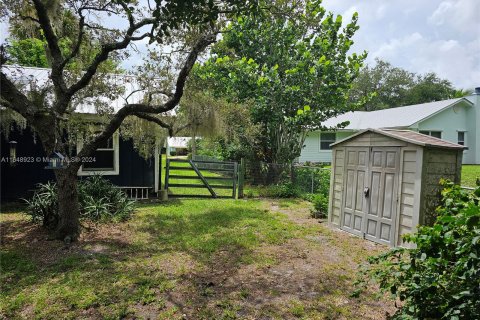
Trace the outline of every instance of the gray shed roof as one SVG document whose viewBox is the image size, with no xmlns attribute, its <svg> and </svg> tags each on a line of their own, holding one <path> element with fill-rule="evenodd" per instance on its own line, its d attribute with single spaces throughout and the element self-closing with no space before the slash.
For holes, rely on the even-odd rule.
<svg viewBox="0 0 480 320">
<path fill-rule="evenodd" d="M 417 145 L 428 147 L 444 148 L 455 149 L 462 149 L 466 148 L 462 145 L 457 144 L 427 135 L 419 133 L 414 131 L 408 130 L 379 129 L 374 129 L 370 128 L 361 131 L 357 133 L 346 138 L 331 144 L 331 146 L 337 145 L 354 138 L 367 132 L 373 132 L 400 140 Z"/>
<path fill-rule="evenodd" d="M 339 124 L 346 121 L 351 123 L 342 130 L 363 130 L 369 128 L 406 128 L 435 114 L 449 107 L 459 103 L 465 103 L 472 106 L 472 102 L 464 98 L 455 98 L 457 99 L 452 99 L 433 102 L 373 111 L 368 112 L 362 111 L 349 112 L 329 119 L 323 123 L 327 127 L 334 127 Z"/>
</svg>

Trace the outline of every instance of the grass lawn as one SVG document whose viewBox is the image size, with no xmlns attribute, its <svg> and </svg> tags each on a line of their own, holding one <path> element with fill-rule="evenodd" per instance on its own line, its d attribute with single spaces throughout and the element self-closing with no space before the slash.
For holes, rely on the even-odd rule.
<svg viewBox="0 0 480 320">
<path fill-rule="evenodd" d="M 310 218 L 309 203 L 293 200 L 184 200 L 158 204 L 142 205 L 130 221 L 117 224 L 87 224 L 79 241 L 66 248 L 62 242 L 48 240 L 47 232 L 26 219 L 21 213 L 12 211 L 0 214 L 1 232 L 0 318 L 9 319 L 135 319 L 291 319 L 295 318 L 312 319 L 383 319 L 387 311 L 392 312 L 393 303 L 375 299 L 373 290 L 359 298 L 351 298 L 350 294 L 358 265 L 364 262 L 369 255 L 380 252 L 386 248 L 330 228 Z"/>
<path fill-rule="evenodd" d="M 464 186 L 471 187 L 475 187 L 476 185 L 476 179 L 480 179 L 480 165 L 464 165 L 462 166 L 461 181 L 461 185 Z"/>
</svg>

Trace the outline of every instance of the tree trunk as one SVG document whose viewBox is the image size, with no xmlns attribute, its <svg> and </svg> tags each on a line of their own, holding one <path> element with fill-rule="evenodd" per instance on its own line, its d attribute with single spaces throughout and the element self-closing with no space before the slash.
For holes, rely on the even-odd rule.
<svg viewBox="0 0 480 320">
<path fill-rule="evenodd" d="M 67 242 L 74 241 L 77 239 L 80 233 L 79 214 L 79 209 L 76 171 L 69 169 L 60 169 L 55 170 L 58 190 L 58 199 L 59 221 L 55 233 L 56 238 Z"/>
</svg>

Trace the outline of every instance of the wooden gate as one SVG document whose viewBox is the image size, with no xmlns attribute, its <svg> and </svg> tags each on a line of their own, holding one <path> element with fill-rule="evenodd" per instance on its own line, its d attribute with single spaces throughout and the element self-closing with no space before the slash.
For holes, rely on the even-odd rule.
<svg viewBox="0 0 480 320">
<path fill-rule="evenodd" d="M 185 197 L 208 198 L 236 198 L 237 188 L 238 166 L 237 162 L 211 161 L 202 161 L 179 159 L 167 159 L 165 176 L 165 188 L 169 193 L 169 197 Z"/>
</svg>

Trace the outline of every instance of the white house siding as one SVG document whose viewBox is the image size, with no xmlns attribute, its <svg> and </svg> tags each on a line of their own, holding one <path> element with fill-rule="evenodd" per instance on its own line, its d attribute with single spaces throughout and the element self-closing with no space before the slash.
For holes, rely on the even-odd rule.
<svg viewBox="0 0 480 320">
<path fill-rule="evenodd" d="M 304 147 L 299 158 L 299 163 L 310 162 L 331 162 L 332 155 L 330 150 L 320 150 L 320 132 L 312 132 L 307 135 L 304 143 Z"/>
<path fill-rule="evenodd" d="M 465 144 L 468 149 L 463 152 L 462 164 L 480 164 L 480 94 L 470 96 L 465 99 L 460 99 L 449 106 L 445 103 L 452 103 L 452 100 L 447 100 L 439 103 L 439 107 L 432 109 L 431 116 L 412 124 L 404 125 L 396 127 L 387 127 L 393 129 L 409 129 L 415 131 L 442 131 L 442 139 L 458 144 L 458 131 L 465 131 Z M 311 161 L 312 162 L 331 162 L 331 150 L 320 150 L 320 132 L 313 132 L 307 139 L 299 160 L 301 162 Z M 336 137 L 337 141 L 347 137 L 357 131 L 365 129 L 373 125 L 372 121 L 365 123 L 366 120 L 371 120 L 372 117 L 382 117 L 376 110 L 372 112 L 364 112 L 356 113 L 345 116 L 342 120 L 351 120 L 355 122 L 358 129 L 348 129 L 348 131 L 338 131 Z M 430 104 L 402 107 L 380 111 L 384 112 L 393 110 L 397 116 L 399 110 L 408 113 L 412 107 L 418 108 L 420 106 L 427 108 Z M 378 125 L 380 126 L 382 122 L 378 119 Z M 396 117 L 390 115 L 391 119 Z M 474 104 L 469 104 L 468 100 Z M 368 118 L 365 114 L 369 114 Z"/>
<path fill-rule="evenodd" d="M 470 159 L 475 158 L 475 161 L 472 163 L 480 164 L 480 93 L 477 93 L 466 98 L 474 104 L 474 108 L 473 106 L 468 114 L 469 126 L 470 129 L 469 134 L 471 136 L 476 137 L 474 142 L 469 143 L 469 148 L 468 152 L 471 152 L 475 156 L 471 156 Z"/>
<path fill-rule="evenodd" d="M 417 127 L 419 131 L 442 131 L 442 139 L 455 143 L 458 143 L 458 131 L 465 131 L 465 144 L 469 149 L 464 151 L 463 156 L 463 164 L 475 164 L 475 155 L 477 151 L 474 143 L 476 139 L 475 124 L 474 106 L 459 104 L 444 110 L 423 121 L 419 122 Z"/>
<path fill-rule="evenodd" d="M 300 163 L 310 162 L 315 163 L 332 163 L 332 154 L 331 150 L 320 150 L 320 132 L 312 132 L 307 135 L 304 143 L 304 147 L 299 158 Z M 337 131 L 336 134 L 336 141 L 341 140 L 353 134 L 353 131 Z"/>
</svg>

